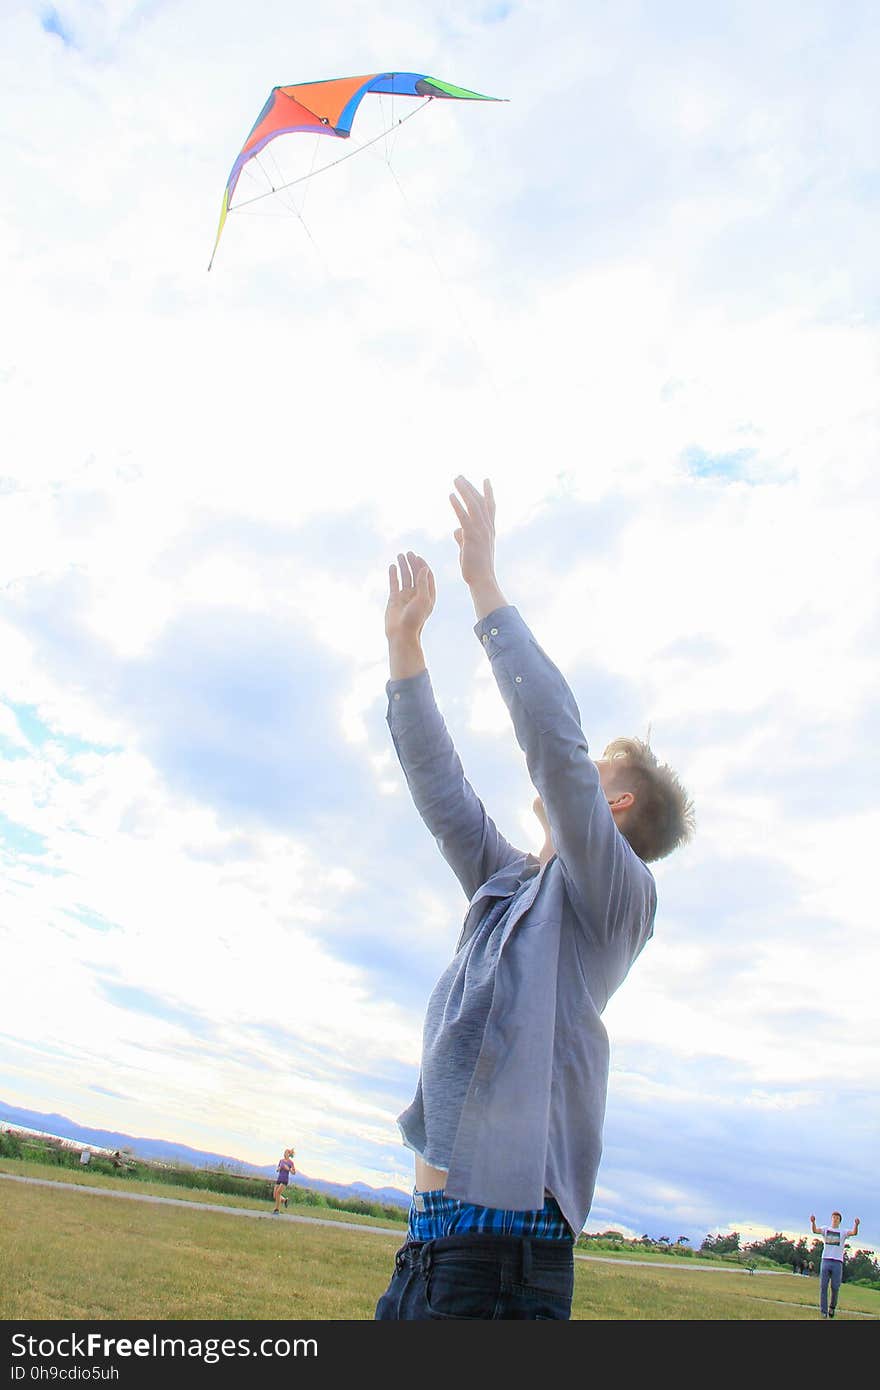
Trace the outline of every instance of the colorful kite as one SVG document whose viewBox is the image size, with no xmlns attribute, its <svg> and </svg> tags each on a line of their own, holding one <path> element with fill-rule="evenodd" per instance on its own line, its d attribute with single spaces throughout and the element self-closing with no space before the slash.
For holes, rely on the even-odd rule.
<svg viewBox="0 0 880 1390">
<path fill-rule="evenodd" d="M 488 101 L 502 100 L 470 91 L 422 74 L 408 73 L 381 73 L 372 75 L 347 77 L 273 89 L 232 168 L 223 198 L 218 230 L 209 266 L 210 270 L 238 180 L 245 164 L 254 157 L 276 136 L 298 132 L 308 132 L 348 139 L 357 108 L 365 94 Z"/>
</svg>

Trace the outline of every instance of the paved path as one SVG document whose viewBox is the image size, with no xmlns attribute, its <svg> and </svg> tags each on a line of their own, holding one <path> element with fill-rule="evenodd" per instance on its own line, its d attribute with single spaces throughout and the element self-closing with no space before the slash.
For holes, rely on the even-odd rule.
<svg viewBox="0 0 880 1390">
<path fill-rule="evenodd" d="M 124 1191 L 79 1183 L 39 1179 L 10 1174 L 0 1173 L 0 1179 L 58 1189 L 62 1189 L 147 1203 L 161 1204 L 205 1211 L 232 1216 L 272 1220 L 272 1212 L 241 1208 L 215 1203 L 209 1203 Z M 285 1221 L 303 1222 L 337 1228 L 393 1235 L 403 1238 L 402 1228 L 386 1228 L 284 1213 Z"/>
</svg>

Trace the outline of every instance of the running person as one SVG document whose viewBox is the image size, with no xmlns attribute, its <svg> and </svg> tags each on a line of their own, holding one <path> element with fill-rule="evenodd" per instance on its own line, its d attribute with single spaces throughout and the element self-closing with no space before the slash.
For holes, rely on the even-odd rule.
<svg viewBox="0 0 880 1390">
<path fill-rule="evenodd" d="M 287 1147 L 278 1163 L 273 1196 L 275 1204 L 273 1214 L 280 1214 L 281 1206 L 288 1204 L 285 1190 L 289 1183 L 290 1177 L 296 1173 L 293 1157 L 295 1150 Z"/>
</svg>

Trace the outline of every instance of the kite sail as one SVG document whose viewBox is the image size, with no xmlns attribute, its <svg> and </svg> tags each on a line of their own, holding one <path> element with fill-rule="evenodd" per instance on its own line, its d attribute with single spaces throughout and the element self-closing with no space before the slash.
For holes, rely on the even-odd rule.
<svg viewBox="0 0 880 1390">
<path fill-rule="evenodd" d="M 358 106 L 365 94 L 486 101 L 502 100 L 465 89 L 423 74 L 409 73 L 381 73 L 372 75 L 347 77 L 273 88 L 232 168 L 223 197 L 219 225 L 209 267 L 210 271 L 242 168 L 273 139 L 281 135 L 302 132 L 348 138 Z"/>
</svg>

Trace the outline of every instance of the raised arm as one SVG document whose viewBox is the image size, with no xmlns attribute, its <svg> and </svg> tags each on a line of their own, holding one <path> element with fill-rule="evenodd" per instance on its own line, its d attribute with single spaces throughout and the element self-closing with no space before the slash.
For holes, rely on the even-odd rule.
<svg viewBox="0 0 880 1390">
<path fill-rule="evenodd" d="M 411 551 L 398 554 L 397 563 L 389 565 L 389 594 L 385 614 L 385 631 L 389 649 L 390 676 L 392 680 L 409 679 L 427 670 L 421 644 L 421 633 L 436 603 L 436 586 L 432 571 L 424 560 Z"/>
<path fill-rule="evenodd" d="M 493 489 L 489 480 L 484 480 L 484 490 L 482 495 L 462 475 L 454 479 L 462 497 L 450 494 L 450 501 L 460 523 L 453 535 L 458 545 L 462 576 L 469 589 L 477 619 L 482 619 L 498 608 L 508 606 L 495 576 L 495 528 L 496 506 Z"/>
<path fill-rule="evenodd" d="M 811 1214 L 810 1218 L 811 1228 L 811 1232 L 815 1235 L 823 1235 L 822 1231 L 816 1226 L 816 1219 L 814 1214 Z"/>
<path fill-rule="evenodd" d="M 855 1217 L 853 1227 L 850 1231 L 846 1232 L 844 1239 L 847 1239 L 851 1237 L 855 1237 L 858 1233 L 861 1218 Z"/>
<path fill-rule="evenodd" d="M 595 762 L 590 758 L 574 696 L 556 666 L 538 645 L 516 609 L 508 604 L 496 580 L 494 567 L 495 501 L 488 479 L 482 494 L 460 475 L 455 481 L 460 496 L 449 495 L 460 524 L 454 534 L 459 547 L 462 576 L 469 588 L 478 622 L 476 630 L 491 661 L 498 687 L 511 715 L 517 740 L 524 752 L 531 780 L 540 794 L 569 895 L 585 928 L 600 944 L 620 946 L 621 965 L 626 968 L 650 933 L 656 900 L 653 877 L 617 829 Z M 627 924 L 621 939 L 620 923 Z"/>
<path fill-rule="evenodd" d="M 435 577 L 423 558 L 411 551 L 399 554 L 397 566 L 389 566 L 389 597 L 384 620 L 389 647 L 388 722 L 395 748 L 416 808 L 460 882 L 469 899 L 495 871 L 523 857 L 498 831 L 467 779 L 435 700 L 421 645 L 421 632 L 433 609 L 436 597 Z"/>
</svg>

